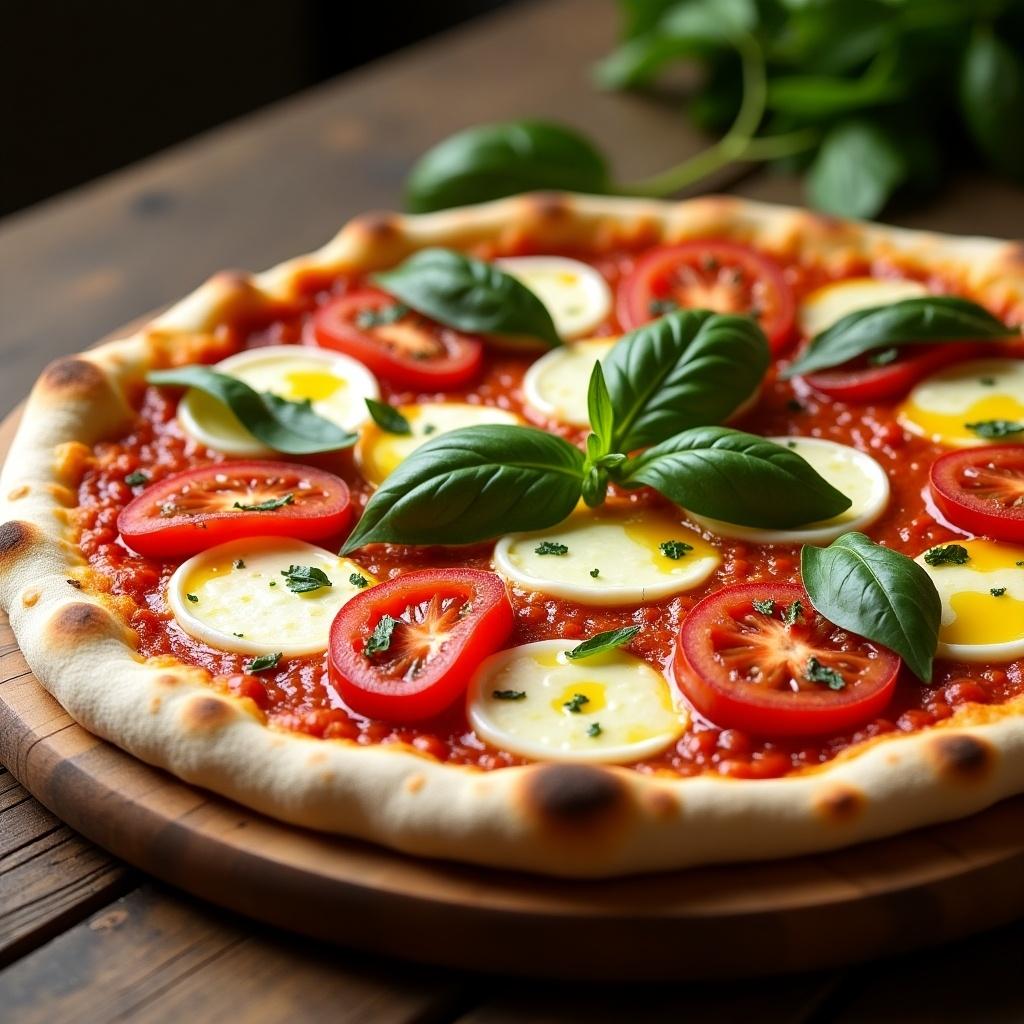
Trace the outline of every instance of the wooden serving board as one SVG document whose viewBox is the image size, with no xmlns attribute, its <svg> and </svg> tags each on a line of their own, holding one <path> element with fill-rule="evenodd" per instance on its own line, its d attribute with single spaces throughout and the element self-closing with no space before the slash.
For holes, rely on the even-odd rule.
<svg viewBox="0 0 1024 1024">
<path fill-rule="evenodd" d="M 202 898 L 262 920 L 332 942 L 439 965 L 563 978 L 620 979 L 695 979 L 828 967 L 945 941 L 1024 916 L 1024 797 L 1007 801 L 971 818 L 826 855 L 606 881 L 569 882 L 414 859 L 373 846 L 284 825 L 178 780 L 131 757 L 76 725 L 31 674 L 5 617 L 0 616 L 0 759 L 35 797 L 69 825 L 124 860 Z M 0 428 L 0 460 L 7 451 L 16 423 L 13 415 Z"/>
</svg>

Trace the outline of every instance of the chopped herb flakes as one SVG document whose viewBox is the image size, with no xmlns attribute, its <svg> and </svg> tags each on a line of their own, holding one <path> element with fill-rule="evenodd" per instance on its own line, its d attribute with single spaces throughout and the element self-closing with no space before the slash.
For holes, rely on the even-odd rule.
<svg viewBox="0 0 1024 1024">
<path fill-rule="evenodd" d="M 189 602 L 194 603 L 198 603 L 199 599 L 198 596 L 192 593 L 187 593 L 186 596 Z"/>
<path fill-rule="evenodd" d="M 269 499 L 256 504 L 244 504 L 236 501 L 233 505 L 233 508 L 243 511 L 252 512 L 259 512 L 276 510 L 288 505 L 294 504 L 294 495 L 290 492 L 279 498 Z"/>
<path fill-rule="evenodd" d="M 587 728 L 587 735 L 592 738 L 598 738 L 602 733 L 602 728 L 599 722 L 594 722 Z"/>
<path fill-rule="evenodd" d="M 598 578 L 600 574 L 600 570 L 598 568 L 590 569 L 589 575 L 593 578 Z"/>
<path fill-rule="evenodd" d="M 840 673 L 835 670 L 821 664 L 817 657 L 811 656 L 808 660 L 804 672 L 805 678 L 809 681 L 826 685 L 830 690 L 840 690 L 845 688 L 846 682 Z"/>
<path fill-rule="evenodd" d="M 281 652 L 277 652 L 258 656 L 244 668 L 247 673 L 253 674 L 269 670 L 275 668 L 278 664 L 282 656 Z"/>
<path fill-rule="evenodd" d="M 584 705 L 589 703 L 589 698 L 585 694 L 575 693 L 569 701 L 563 703 L 563 706 L 571 713 L 576 714 L 580 713 Z"/>
<path fill-rule="evenodd" d="M 769 617 L 773 616 L 775 609 L 775 601 L 772 599 L 755 599 L 752 603 L 754 610 L 761 614 Z"/>
<path fill-rule="evenodd" d="M 1005 595 L 1007 588 L 1005 587 L 999 587 L 995 588 L 990 588 L 990 594 L 994 597 L 1001 597 Z"/>
<path fill-rule="evenodd" d="M 436 432 L 437 428 L 435 424 L 429 423 L 425 423 L 422 427 L 422 431 L 424 435 L 430 435 Z"/>
<path fill-rule="evenodd" d="M 409 311 L 408 307 L 400 303 L 395 303 L 372 309 L 365 309 L 360 311 L 355 318 L 355 323 L 358 328 L 365 330 L 394 323 L 402 319 Z"/>
<path fill-rule="evenodd" d="M 492 691 L 492 697 L 497 700 L 510 701 L 516 701 L 525 699 L 526 695 L 525 691 L 507 689 L 505 690 L 496 690 Z"/>
<path fill-rule="evenodd" d="M 141 471 L 137 470 L 125 476 L 124 482 L 130 486 L 141 486 L 146 485 L 149 481 L 147 474 Z"/>
<path fill-rule="evenodd" d="M 998 419 L 966 423 L 965 427 L 980 437 L 986 439 L 1000 439 L 1018 434 L 1024 433 L 1024 423 Z"/>
<path fill-rule="evenodd" d="M 659 548 L 663 555 L 668 558 L 674 560 L 679 560 L 689 552 L 693 550 L 693 546 L 685 542 L 677 540 L 671 540 L 660 543 Z"/>
<path fill-rule="evenodd" d="M 782 620 L 786 626 L 793 626 L 799 621 L 803 614 L 803 608 L 801 600 L 796 600 L 782 610 Z"/>
<path fill-rule="evenodd" d="M 352 573 L 349 577 L 349 582 L 350 584 L 359 588 L 366 588 L 369 584 L 368 578 L 359 573 Z"/>
<path fill-rule="evenodd" d="M 327 587 L 332 587 L 332 582 L 323 570 L 315 566 L 290 565 L 288 570 L 282 570 L 281 574 L 285 579 L 288 589 L 294 593 L 303 593 L 315 591 Z"/>
<path fill-rule="evenodd" d="M 239 632 L 233 632 L 232 635 L 238 638 L 244 638 L 244 634 Z"/>
<path fill-rule="evenodd" d="M 389 614 L 384 614 L 378 622 L 372 633 L 364 642 L 362 654 L 368 658 L 388 650 L 390 646 L 394 629 L 400 622 Z"/>
<path fill-rule="evenodd" d="M 927 564 L 932 566 L 951 565 L 964 565 L 969 559 L 969 554 L 966 548 L 958 544 L 949 544 L 935 547 L 925 553 L 924 559 Z"/>
<path fill-rule="evenodd" d="M 552 555 L 557 556 L 562 556 L 568 554 L 568 547 L 564 544 L 558 542 L 542 541 L 535 549 L 535 553 L 542 556 Z"/>
</svg>

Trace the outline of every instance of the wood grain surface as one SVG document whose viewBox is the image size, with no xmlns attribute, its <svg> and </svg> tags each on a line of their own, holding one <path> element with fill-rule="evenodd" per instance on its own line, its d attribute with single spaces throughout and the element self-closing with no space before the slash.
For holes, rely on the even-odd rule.
<svg viewBox="0 0 1024 1024">
<path fill-rule="evenodd" d="M 173 300 L 225 265 L 257 270 L 321 243 L 347 218 L 371 207 L 396 208 L 403 174 L 422 148 L 471 122 L 524 114 L 557 117 L 588 131 L 603 144 L 624 179 L 655 171 L 705 145 L 679 115 L 679 98 L 604 94 L 592 89 L 588 66 L 611 46 L 616 20 L 611 0 L 536 0 L 479 21 L 204 136 L 0 223 L 0 413 L 15 407 L 48 359 L 84 348 L 118 324 Z M 758 967 L 761 951 L 748 945 L 736 954 L 729 983 L 632 986 L 542 982 L 428 970 L 310 943 L 208 907 L 157 884 L 138 885 L 140 876 L 71 831 L 0 772 L 0 944 L 7 967 L 0 970 L 0 1019 L 61 1021 L 241 1019 L 292 1024 L 331 1017 L 407 1022 L 640 1021 L 659 1019 L 862 1024 L 879 1021 L 1009 1021 L 1024 1018 L 1019 979 L 1024 963 L 1024 927 L 1016 925 L 934 950 L 850 969 L 751 981 L 737 980 Z M 1024 236 L 1024 192 L 986 178 L 961 178 L 932 204 L 889 213 L 887 220 L 915 227 L 1010 237 Z M 800 203 L 802 187 L 791 177 L 756 174 L 725 186 L 753 198 Z M 934 927 L 935 901 L 910 899 L 901 927 L 913 933 Z M 1021 883 L 1019 872 L 988 889 L 986 900 L 1017 902 Z M 991 819 L 990 850 L 1015 839 L 1011 820 Z M 0 642 L 4 679 L 14 650 L 8 633 Z M 921 852 L 912 839 L 900 855 L 910 871 Z M 407 980 L 430 980 L 412 996 Z M 19 681 L 15 670 L 0 694 Z"/>
</svg>

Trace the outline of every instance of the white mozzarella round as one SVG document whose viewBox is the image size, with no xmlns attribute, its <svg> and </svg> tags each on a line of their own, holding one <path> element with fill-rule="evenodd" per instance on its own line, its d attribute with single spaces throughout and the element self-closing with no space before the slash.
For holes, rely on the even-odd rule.
<svg viewBox="0 0 1024 1024">
<path fill-rule="evenodd" d="M 614 509 L 608 506 L 595 510 L 580 508 L 561 524 L 548 530 L 504 536 L 495 547 L 494 564 L 499 573 L 522 588 L 585 604 L 613 606 L 658 600 L 699 586 L 717 569 L 721 556 L 695 532 L 680 524 L 678 516 L 664 511 L 629 507 Z"/>
<path fill-rule="evenodd" d="M 550 313 L 558 334 L 565 340 L 580 338 L 592 333 L 609 316 L 612 305 L 612 293 L 605 279 L 596 269 L 578 260 L 557 256 L 520 256 L 496 259 L 495 263 L 501 270 L 518 279 L 540 299 Z"/>
<path fill-rule="evenodd" d="M 767 439 L 789 448 L 804 459 L 826 480 L 852 500 L 852 504 L 846 511 L 830 519 L 790 529 L 762 529 L 727 523 L 690 513 L 692 518 L 717 535 L 749 540 L 764 544 L 828 544 L 844 533 L 862 529 L 877 520 L 884 511 L 889 501 L 890 487 L 886 472 L 872 457 L 849 446 L 824 439 L 805 437 L 775 437 Z M 752 502 L 756 502 L 756 495 L 751 495 Z"/>
<path fill-rule="evenodd" d="M 379 398 L 379 388 L 375 376 L 358 361 L 340 353 L 292 345 L 282 345 L 250 349 L 236 354 L 215 365 L 213 369 L 241 380 L 258 392 L 269 392 L 289 401 L 310 401 L 316 413 L 347 430 L 357 429 L 367 418 L 365 398 Z M 245 429 L 229 408 L 217 400 L 199 391 L 189 390 L 179 402 L 178 421 L 186 432 L 203 445 L 236 456 L 262 456 L 271 451 Z"/>
<path fill-rule="evenodd" d="M 558 639 L 528 644 L 492 655 L 480 665 L 469 688 L 467 700 L 469 722 L 479 737 L 494 746 L 532 759 L 581 762 L 628 763 L 657 754 L 679 737 L 689 720 L 686 712 L 673 706 L 672 694 L 663 676 L 644 661 L 619 649 L 576 662 L 564 654 L 576 644 Z"/>
<path fill-rule="evenodd" d="M 799 311 L 799 322 L 803 334 L 809 338 L 825 330 L 844 317 L 860 310 L 889 304 L 929 294 L 928 290 L 920 281 L 859 277 L 825 285 L 810 293 L 801 303 Z"/>
<path fill-rule="evenodd" d="M 523 422 L 514 413 L 495 407 L 462 403 L 424 403 L 399 406 L 398 410 L 410 426 L 410 434 L 393 434 L 384 430 L 371 420 L 364 424 L 355 451 L 357 465 L 364 478 L 377 486 L 420 446 L 437 436 L 460 428 L 485 424 L 499 424 L 514 425 Z"/>
<path fill-rule="evenodd" d="M 214 648 L 249 655 L 279 653 L 285 657 L 313 654 L 326 649 L 332 620 L 342 606 L 376 580 L 353 561 L 307 543 L 286 538 L 264 537 L 234 540 L 203 551 L 182 564 L 168 581 L 167 603 L 179 626 L 187 633 Z M 325 573 L 331 584 L 305 593 L 292 592 L 284 574 L 292 566 L 312 566 Z M 367 584 L 351 581 L 351 576 L 361 577 Z"/>
<path fill-rule="evenodd" d="M 998 443 L 1002 440 L 1011 443 L 1024 443 L 1024 432 L 1009 433 L 1004 438 L 986 437 L 976 429 L 972 430 L 967 425 L 998 421 L 1024 426 L 1024 359 L 988 358 L 958 363 L 943 369 L 918 383 L 903 402 L 898 413 L 899 422 L 911 432 L 946 445 L 961 447 Z"/>
<path fill-rule="evenodd" d="M 949 660 L 972 662 L 1005 662 L 1024 657 L 1024 547 L 978 539 L 952 541 L 968 551 L 968 559 L 962 564 L 929 565 L 923 551 L 916 560 L 930 576 L 941 598 L 942 612 L 937 656 Z"/>
<path fill-rule="evenodd" d="M 589 425 L 587 398 L 590 378 L 595 364 L 604 358 L 616 342 L 617 338 L 601 338 L 575 342 L 552 350 L 533 363 L 526 372 L 523 381 L 523 391 L 526 402 L 534 411 L 544 416 L 570 425 L 584 427 Z"/>
</svg>

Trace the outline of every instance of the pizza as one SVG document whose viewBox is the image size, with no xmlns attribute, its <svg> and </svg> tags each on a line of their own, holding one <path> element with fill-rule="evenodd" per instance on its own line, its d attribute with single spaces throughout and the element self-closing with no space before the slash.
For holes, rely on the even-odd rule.
<svg viewBox="0 0 1024 1024">
<path fill-rule="evenodd" d="M 566 876 L 602 876 L 813 853 L 971 814 L 1024 788 L 1024 258 L 1016 243 L 915 233 L 717 196 L 675 203 L 538 194 L 425 216 L 362 215 L 320 250 L 256 276 L 223 272 L 137 332 L 49 365 L 29 397 L 0 485 L 0 598 L 35 676 L 83 727 L 174 775 L 289 823 L 373 841 L 415 855 Z"/>
</svg>

